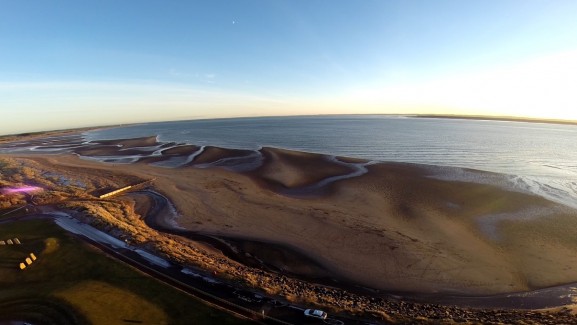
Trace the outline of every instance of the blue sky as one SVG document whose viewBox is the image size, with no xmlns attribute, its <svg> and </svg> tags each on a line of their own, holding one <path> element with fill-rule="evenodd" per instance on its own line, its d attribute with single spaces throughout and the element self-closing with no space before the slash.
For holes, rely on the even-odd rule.
<svg viewBox="0 0 577 325">
<path fill-rule="evenodd" d="M 0 1 L 0 110 L 3 122 L 0 134 L 60 128 L 162 120 L 265 115 L 365 113 L 401 114 L 420 113 L 480 114 L 577 119 L 577 100 L 574 91 L 577 87 L 577 1 L 369 1 L 308 0 L 304 1 L 260 0 L 226 1 Z"/>
</svg>

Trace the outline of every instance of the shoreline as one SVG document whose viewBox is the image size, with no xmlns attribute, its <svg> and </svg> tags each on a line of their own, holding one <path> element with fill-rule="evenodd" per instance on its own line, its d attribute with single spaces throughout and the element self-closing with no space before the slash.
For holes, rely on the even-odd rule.
<svg viewBox="0 0 577 325">
<path fill-rule="evenodd" d="M 553 155 L 542 156 L 538 154 L 535 158 L 521 156 L 520 161 L 511 164 L 499 163 L 501 158 L 491 152 L 484 158 L 476 164 L 475 159 L 463 158 L 459 157 L 477 157 L 473 149 L 472 155 L 464 153 L 460 156 L 448 155 L 447 158 L 443 158 L 435 152 L 431 153 L 432 160 L 428 160 L 427 155 L 408 155 L 408 158 L 398 159 L 385 149 L 386 154 L 372 153 L 372 151 L 365 148 L 358 153 L 366 160 L 389 161 L 405 161 L 414 163 L 453 167 L 467 169 L 478 169 L 511 175 L 508 181 L 509 185 L 525 192 L 532 192 L 551 200 L 577 208 L 577 194 L 570 180 L 576 175 L 571 165 L 570 161 L 556 160 Z M 208 148 L 215 144 L 200 140 L 199 144 L 187 138 L 174 135 L 170 137 L 156 136 L 159 143 L 175 143 L 173 142 L 163 142 L 159 140 L 174 141 L 183 141 L 189 144 Z M 329 155 L 336 153 L 340 155 L 355 155 L 355 150 L 340 151 L 337 147 L 331 146 L 329 151 L 314 147 L 303 150 L 312 154 L 316 151 Z M 232 142 L 231 147 L 238 148 L 243 148 L 259 155 L 258 151 L 263 148 L 252 143 L 254 139 L 246 143 L 236 145 Z M 252 169 L 257 162 L 245 156 L 246 165 L 235 167 L 237 171 L 243 172 Z M 159 164 L 167 167 L 176 166 L 183 158 L 174 158 L 174 160 Z M 300 146 L 287 143 L 286 145 L 289 150 L 303 151 Z M 421 125 L 417 120 L 420 116 L 406 116 L 409 120 L 413 120 L 412 124 Z M 486 119 L 507 120 L 515 120 L 515 118 L 503 117 L 489 117 Z M 127 135 L 133 132 L 111 132 L 108 136 L 121 135 Z M 467 119 L 484 120 L 484 116 L 474 117 L 463 116 Z M 226 163 L 237 166 L 236 162 L 230 160 L 241 159 L 239 157 L 230 159 Z M 284 144 L 276 142 L 273 146 L 282 149 Z M 132 158 L 127 158 L 118 163 L 130 163 Z M 507 155 L 504 159 L 515 159 L 515 155 Z M 98 133 L 94 136 L 89 136 L 87 140 L 98 138 Z M 437 124 L 441 122 L 429 121 L 424 124 Z M 501 123 L 487 124 L 495 128 Z M 344 115 L 349 117 L 354 121 L 356 115 Z M 214 167 L 214 164 L 207 163 L 204 167 Z M 220 141 L 225 148 L 228 141 Z M 101 137 L 110 139 L 105 132 Z M 191 156 L 189 161 L 200 158 Z M 543 162 L 535 165 L 532 160 Z M 163 135 L 162 127 L 157 132 Z M 518 126 L 514 128 L 522 128 L 530 126 Z M 150 157 L 152 162 L 158 157 Z M 449 116 L 454 119 L 462 116 Z M 452 145 L 445 149 L 453 150 Z M 443 118 L 447 115 L 441 115 L 437 118 Z M 363 115 L 358 115 L 358 118 L 363 119 Z M 148 131 L 141 134 L 148 136 Z M 404 149 L 398 148 L 393 151 L 399 151 Z M 483 127 L 484 123 L 475 125 Z M 504 124 L 499 128 L 507 128 Z M 504 166 L 519 166 L 515 168 Z M 355 142 L 358 147 L 361 143 Z M 311 117 L 312 122 L 316 117 Z M 535 122 L 547 122 L 538 120 Z M 386 120 L 395 121 L 391 118 Z M 159 127 L 163 125 L 160 121 Z M 398 122 L 389 122 L 395 124 Z M 197 163 L 196 167 L 200 167 Z"/>
<path fill-rule="evenodd" d="M 431 169 L 432 178 L 450 181 L 462 181 L 499 186 L 508 190 L 538 196 L 577 209 L 577 205 L 567 194 L 551 193 L 547 190 L 548 184 L 540 184 L 537 180 L 517 175 L 509 175 L 463 167 L 433 165 L 408 162 L 381 161 L 337 156 L 272 147 L 263 147 L 257 150 L 233 149 L 173 142 L 160 142 L 157 135 L 130 139 L 100 140 L 86 142 L 82 133 L 72 131 L 62 134 L 48 136 L 49 142 L 41 141 L 46 138 L 35 136 L 18 141 L 12 141 L 13 147 L 8 147 L 0 142 L 0 152 L 26 154 L 52 154 L 73 153 L 82 159 L 105 163 L 120 164 L 148 164 L 160 167 L 171 168 L 191 167 L 198 168 L 222 168 L 234 172 L 258 175 L 257 180 L 265 186 L 272 186 L 288 195 L 301 196 L 318 191 L 337 181 L 363 175 L 367 166 L 374 164 L 392 163 Z M 318 170 L 327 167 L 331 170 L 325 171 L 326 177 L 319 175 L 315 176 L 310 170 L 303 174 L 301 170 L 280 179 L 272 174 L 279 168 L 298 170 L 303 162 L 316 165 L 310 167 Z M 265 158 L 272 161 L 277 160 L 282 161 L 283 166 L 275 166 L 272 171 L 263 170 L 262 162 Z M 306 157 L 302 162 L 298 162 L 299 157 Z"/>
<path fill-rule="evenodd" d="M 117 187 L 127 186 L 127 182 L 155 178 L 154 188 L 173 203 L 179 216 L 164 226 L 175 232 L 185 231 L 228 239 L 237 254 L 264 261 L 273 267 L 270 271 L 282 277 L 322 278 L 329 274 L 336 279 L 378 292 L 403 292 L 408 299 L 413 295 L 425 297 L 448 297 L 459 291 L 465 296 L 495 296 L 577 282 L 570 268 L 577 260 L 572 251 L 574 245 L 570 229 L 574 229 L 576 212 L 570 209 L 544 215 L 540 213 L 531 220 L 501 219 L 496 221 L 497 238 L 490 237 L 478 223 L 495 215 L 522 213 L 526 207 L 551 209 L 559 206 L 545 199 L 484 184 L 433 179 L 427 166 L 398 163 L 374 163 L 273 148 L 263 148 L 259 165 L 247 171 L 234 171 L 235 161 L 230 165 L 231 158 L 251 156 L 252 152 L 219 148 L 211 149 L 183 144 L 159 143 L 150 139 L 122 139 L 81 145 L 71 151 L 97 154 L 95 162 L 72 156 L 65 149 L 68 138 L 47 144 L 40 139 L 29 140 L 28 146 L 50 146 L 57 154 L 43 156 L 33 152 L 0 154 L 0 159 L 14 160 L 68 180 L 85 183 L 104 178 Z M 150 158 L 173 165 L 168 168 L 151 165 Z M 307 258 L 290 253 L 290 246 L 308 254 Z M 195 160 L 187 161 L 195 153 L 203 167 L 195 168 Z M 314 189 L 302 195 L 290 195 L 311 187 Z M 536 238 L 536 243 L 526 242 L 523 238 Z M 132 163 L 118 163 L 124 159 L 135 159 Z M 323 267 L 319 270 L 312 267 L 316 262 Z M 282 244 L 276 248 L 266 243 Z M 361 167 L 367 170 L 357 175 Z"/>
</svg>

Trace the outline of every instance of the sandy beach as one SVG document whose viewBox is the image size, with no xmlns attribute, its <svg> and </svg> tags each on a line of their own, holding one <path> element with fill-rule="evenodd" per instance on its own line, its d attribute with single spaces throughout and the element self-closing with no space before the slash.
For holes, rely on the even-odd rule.
<svg viewBox="0 0 577 325">
<path fill-rule="evenodd" d="M 85 142 L 80 135 L 53 135 L 0 144 L 1 187 L 34 186 L 44 189 L 31 195 L 0 195 L 2 208 L 30 203 L 51 210 L 62 211 L 125 242 L 182 266 L 231 284 L 304 306 L 317 306 L 333 313 L 344 311 L 394 323 L 439 322 L 551 324 L 575 322 L 575 311 L 577 247 L 573 229 L 577 229 L 577 212 L 573 209 L 506 185 L 506 175 L 456 168 L 399 163 L 367 161 L 265 147 L 257 151 L 229 149 L 178 143 L 158 143 L 155 137 Z M 99 200 L 101 194 L 144 182 L 127 193 Z"/>
<path fill-rule="evenodd" d="M 576 211 L 535 196 L 514 192 L 489 185 L 436 179 L 431 171 L 424 166 L 395 163 L 379 163 L 368 165 L 365 175 L 336 181 L 303 196 L 285 195 L 284 190 L 309 187 L 328 178 L 351 173 L 353 168 L 322 155 L 271 148 L 261 148 L 262 162 L 258 168 L 244 173 L 238 173 L 225 168 L 195 168 L 195 164 L 205 164 L 236 156 L 247 156 L 251 152 L 210 147 L 198 154 L 199 147 L 189 145 L 159 144 L 154 137 L 140 139 L 100 141 L 72 149 L 77 155 L 93 157 L 121 157 L 139 155 L 138 163 L 126 164 L 105 163 L 84 159 L 68 154 L 47 156 L 14 154 L 8 156 L 29 158 L 48 168 L 63 171 L 90 170 L 89 174 L 105 177 L 113 173 L 130 175 L 135 179 L 155 179 L 154 188 L 172 201 L 178 212 L 177 226 L 195 232 L 226 237 L 232 240 L 254 242 L 244 246 L 245 253 L 258 257 L 285 273 L 307 277 L 330 277 L 342 282 L 385 291 L 416 293 L 453 293 L 481 295 L 528 290 L 573 282 L 577 280 L 573 267 L 577 264 L 577 244 L 570 230 L 577 226 Z M 270 243 L 317 263 L 318 268 L 306 268 L 300 263 L 269 252 L 266 243 Z M 148 165 L 196 153 L 196 160 L 176 169 Z M 163 147 L 160 154 L 150 154 Z"/>
</svg>

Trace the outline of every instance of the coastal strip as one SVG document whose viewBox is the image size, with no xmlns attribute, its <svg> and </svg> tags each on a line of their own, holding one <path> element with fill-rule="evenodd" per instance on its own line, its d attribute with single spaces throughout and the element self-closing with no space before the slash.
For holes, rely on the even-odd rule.
<svg viewBox="0 0 577 325">
<path fill-rule="evenodd" d="M 240 269 L 258 273 L 249 284 L 263 289 L 262 281 L 274 281 L 264 290 L 300 301 L 337 306 L 341 308 L 354 308 L 355 300 L 348 300 L 336 293 L 328 298 L 322 295 L 322 290 L 371 291 L 380 296 L 394 292 L 404 297 L 426 295 L 433 301 L 435 296 L 484 296 L 531 290 L 575 282 L 576 244 L 573 239 L 577 220 L 574 209 L 557 209 L 559 205 L 546 199 L 488 184 L 433 178 L 427 166 L 398 163 L 373 163 L 273 148 L 262 148 L 260 164 L 248 172 L 239 172 L 216 166 L 195 169 L 194 160 L 179 168 L 161 168 L 143 161 L 179 144 L 161 144 L 133 141 L 130 147 L 121 142 L 84 144 L 84 149 L 97 145 L 101 155 L 88 160 L 74 156 L 74 147 L 66 155 L 36 155 L 38 143 L 29 146 L 11 147 L 0 157 L 6 169 L 16 173 L 18 168 L 27 167 L 30 173 L 50 174 L 44 192 L 33 199 L 48 201 L 56 195 L 79 195 L 64 183 L 85 184 L 86 192 L 97 185 L 121 187 L 155 177 L 154 189 L 172 202 L 178 216 L 165 225 L 166 232 L 179 230 L 223 239 L 239 253 L 264 261 L 276 269 L 240 268 L 241 262 L 228 259 L 219 249 L 176 234 L 149 233 L 160 238 L 155 249 L 169 255 L 174 253 L 171 247 L 203 249 L 221 257 L 206 257 L 221 271 L 234 278 L 246 277 L 247 273 L 237 273 Z M 128 209 L 130 199 L 93 202 L 88 192 L 86 200 L 68 206 L 86 214 L 86 219 L 114 218 L 115 214 L 106 209 Z M 131 239 L 143 244 L 151 240 L 142 235 L 154 230 L 134 218 L 105 221 L 113 233 L 130 234 Z M 296 248 L 315 262 L 288 263 L 269 249 L 274 244 Z M 346 288 L 304 289 L 305 283 L 314 283 L 315 279 L 327 276 L 345 283 Z M 204 165 L 234 157 L 231 152 L 211 150 L 213 156 L 202 161 Z M 530 218 L 496 218 L 491 216 L 522 214 L 528 208 L 538 213 Z M 287 191 L 306 189 L 323 183 L 306 197 L 287 195 Z M 130 164 L 108 163 L 101 157 L 137 158 Z M 189 145 L 184 151 L 174 150 L 168 154 L 189 156 L 199 150 Z M 500 236 L 493 236 L 480 226 L 489 221 Z M 303 268 L 307 264 L 322 265 L 322 269 Z M 178 254 L 181 263 L 195 263 Z M 37 179 L 22 177 L 22 182 Z M 372 310 L 364 303 L 361 308 Z M 17 178 L 4 180 L 14 182 Z"/>
</svg>

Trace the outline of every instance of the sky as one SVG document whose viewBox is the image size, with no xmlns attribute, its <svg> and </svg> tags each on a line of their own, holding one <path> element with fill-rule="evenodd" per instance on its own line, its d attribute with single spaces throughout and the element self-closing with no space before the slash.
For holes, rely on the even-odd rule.
<svg viewBox="0 0 577 325">
<path fill-rule="evenodd" d="M 452 114 L 513 116 L 577 120 L 577 1 L 535 0 L 432 1 L 424 0 L 294 0 L 126 1 L 0 0 L 0 134 L 91 126 L 188 119 L 252 116 L 339 114 Z"/>
</svg>

